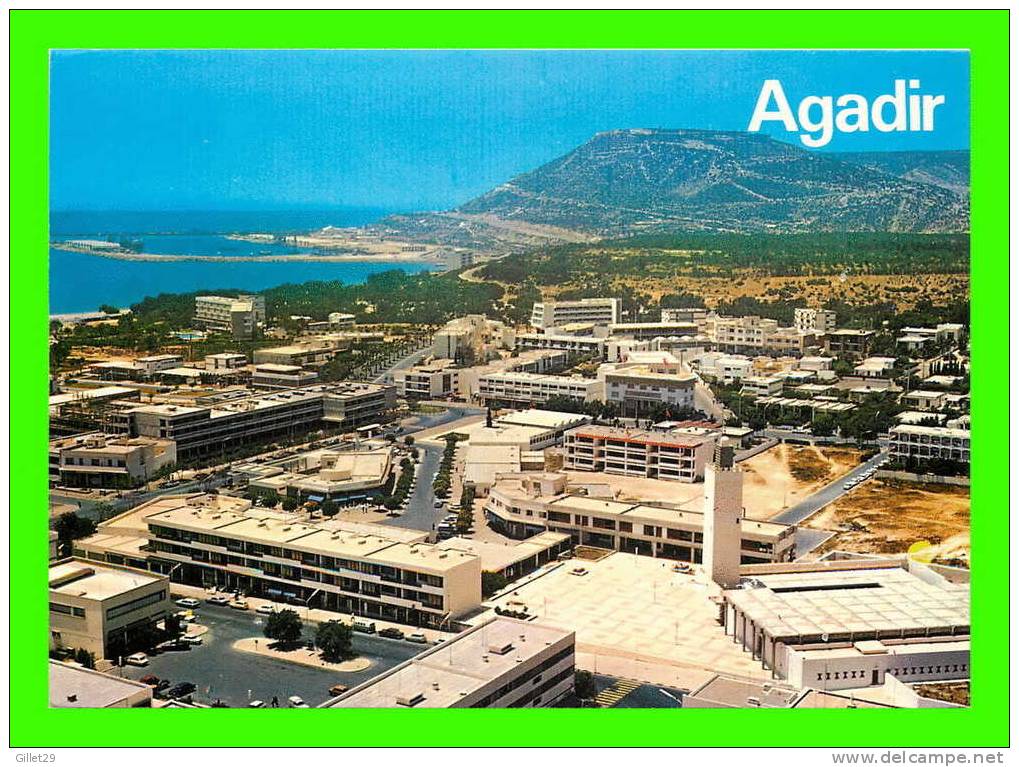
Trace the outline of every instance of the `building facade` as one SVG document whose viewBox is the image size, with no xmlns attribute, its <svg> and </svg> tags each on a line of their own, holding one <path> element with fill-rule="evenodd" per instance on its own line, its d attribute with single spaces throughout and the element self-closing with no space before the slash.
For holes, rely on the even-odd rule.
<svg viewBox="0 0 1019 767">
<path fill-rule="evenodd" d="M 590 323 L 598 325 L 607 325 L 621 322 L 621 300 L 617 298 L 585 298 L 579 300 L 535 302 L 532 308 L 531 326 L 544 329 L 574 323 Z"/>
<path fill-rule="evenodd" d="M 686 482 L 695 482 L 703 479 L 705 465 L 713 447 L 714 440 L 669 432 L 647 431 L 592 425 L 586 425 L 566 431 L 564 438 L 564 468 L 568 470 L 604 472 L 618 475 Z"/>
<path fill-rule="evenodd" d="M 584 402 L 603 399 L 604 385 L 601 381 L 579 377 L 546 375 L 523 372 L 502 372 L 483 375 L 478 378 L 478 397 L 483 403 L 534 404 L 543 403 L 554 397 L 564 397 Z"/>
<path fill-rule="evenodd" d="M 265 298 L 260 295 L 243 295 L 231 297 L 207 295 L 195 297 L 195 323 L 207 330 L 231 334 L 236 339 L 253 339 L 260 325 L 266 321 Z"/>
<path fill-rule="evenodd" d="M 890 429 L 890 455 L 895 459 L 906 461 L 915 460 L 923 461 L 932 459 L 949 460 L 966 464 L 970 463 L 970 430 L 937 426 L 926 426 L 907 424 L 900 424 Z"/>
</svg>

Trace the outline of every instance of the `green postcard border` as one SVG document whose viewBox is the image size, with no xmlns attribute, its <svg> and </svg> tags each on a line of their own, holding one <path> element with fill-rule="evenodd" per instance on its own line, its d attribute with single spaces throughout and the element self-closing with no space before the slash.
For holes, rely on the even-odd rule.
<svg viewBox="0 0 1019 767">
<path fill-rule="evenodd" d="M 10 742 L 19 747 L 88 746 L 570 745 L 689 746 L 1003 746 L 1008 744 L 1008 475 L 1008 11 L 50 11 L 10 10 L 11 219 L 10 294 L 11 425 L 10 492 Z M 273 727 L 251 727 L 266 714 L 244 710 L 165 711 L 48 709 L 46 670 L 47 597 L 44 591 L 46 511 L 47 370 L 48 116 L 48 51 L 52 48 L 820 48 L 969 49 L 971 53 L 972 241 L 972 325 L 974 445 L 972 467 L 972 545 L 976 560 L 972 583 L 972 708 L 963 709 L 823 711 L 737 710 L 651 710 L 275 711 Z"/>
</svg>

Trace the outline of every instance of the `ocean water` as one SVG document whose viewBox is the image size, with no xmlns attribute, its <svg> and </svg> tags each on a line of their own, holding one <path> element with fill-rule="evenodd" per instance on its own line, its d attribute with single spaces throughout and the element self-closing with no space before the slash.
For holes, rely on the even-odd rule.
<svg viewBox="0 0 1019 767">
<path fill-rule="evenodd" d="M 90 238 L 94 239 L 141 238 L 146 253 L 186 255 L 215 255 L 238 258 L 237 263 L 190 261 L 160 262 L 130 261 L 53 249 L 49 251 L 49 293 L 51 314 L 94 311 L 102 304 L 125 307 L 148 296 L 170 293 L 223 289 L 259 290 L 287 283 L 298 283 L 313 280 L 340 280 L 348 284 L 362 284 L 370 275 L 396 268 L 409 273 L 431 270 L 435 265 L 402 263 L 397 266 L 379 262 L 289 263 L 244 261 L 245 256 L 302 252 L 287 246 L 230 240 L 224 234 L 257 232 L 284 233 L 304 232 L 328 226 L 357 226 L 372 222 L 390 211 L 359 209 L 344 209 L 328 211 L 214 212 L 82 212 L 54 213 L 51 217 L 51 239 Z"/>
</svg>

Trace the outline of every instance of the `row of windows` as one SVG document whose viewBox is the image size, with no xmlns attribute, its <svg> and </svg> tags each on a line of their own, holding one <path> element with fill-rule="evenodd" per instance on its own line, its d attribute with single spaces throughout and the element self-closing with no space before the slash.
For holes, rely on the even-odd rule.
<svg viewBox="0 0 1019 767">
<path fill-rule="evenodd" d="M 126 603 L 110 608 L 106 612 L 107 621 L 115 618 L 143 608 L 167 600 L 167 590 L 163 589 L 142 597 L 137 598 Z"/>
<path fill-rule="evenodd" d="M 542 673 L 556 665 L 574 654 L 574 647 L 571 645 L 551 656 L 537 666 L 531 669 L 525 674 L 518 676 L 472 705 L 473 708 L 484 708 L 501 699 L 511 692 L 525 685 L 534 685 L 540 682 Z M 573 673 L 572 667 L 566 671 Z"/>
<path fill-rule="evenodd" d="M 84 618 L 85 616 L 85 611 L 82 607 L 71 606 L 50 602 L 49 607 L 50 612 Z"/>
</svg>

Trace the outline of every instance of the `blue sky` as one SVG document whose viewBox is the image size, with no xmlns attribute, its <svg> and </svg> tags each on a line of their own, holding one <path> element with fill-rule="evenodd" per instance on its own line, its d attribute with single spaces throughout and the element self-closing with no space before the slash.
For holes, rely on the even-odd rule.
<svg viewBox="0 0 1019 767">
<path fill-rule="evenodd" d="M 838 135 L 825 150 L 858 151 L 968 148 L 969 55 L 961 52 L 675 52 L 447 51 L 433 52 L 333 51 L 53 52 L 51 66 L 51 205 L 52 209 L 159 210 L 364 206 L 403 210 L 452 207 L 570 150 L 599 131 L 634 127 L 745 130 L 764 79 L 780 78 L 793 107 L 805 96 L 858 92 L 871 98 L 891 91 L 894 78 L 920 78 L 923 92 L 946 94 L 933 133 L 861 133 Z M 798 143 L 796 136 L 776 126 L 767 130 L 781 140 Z"/>
</svg>

